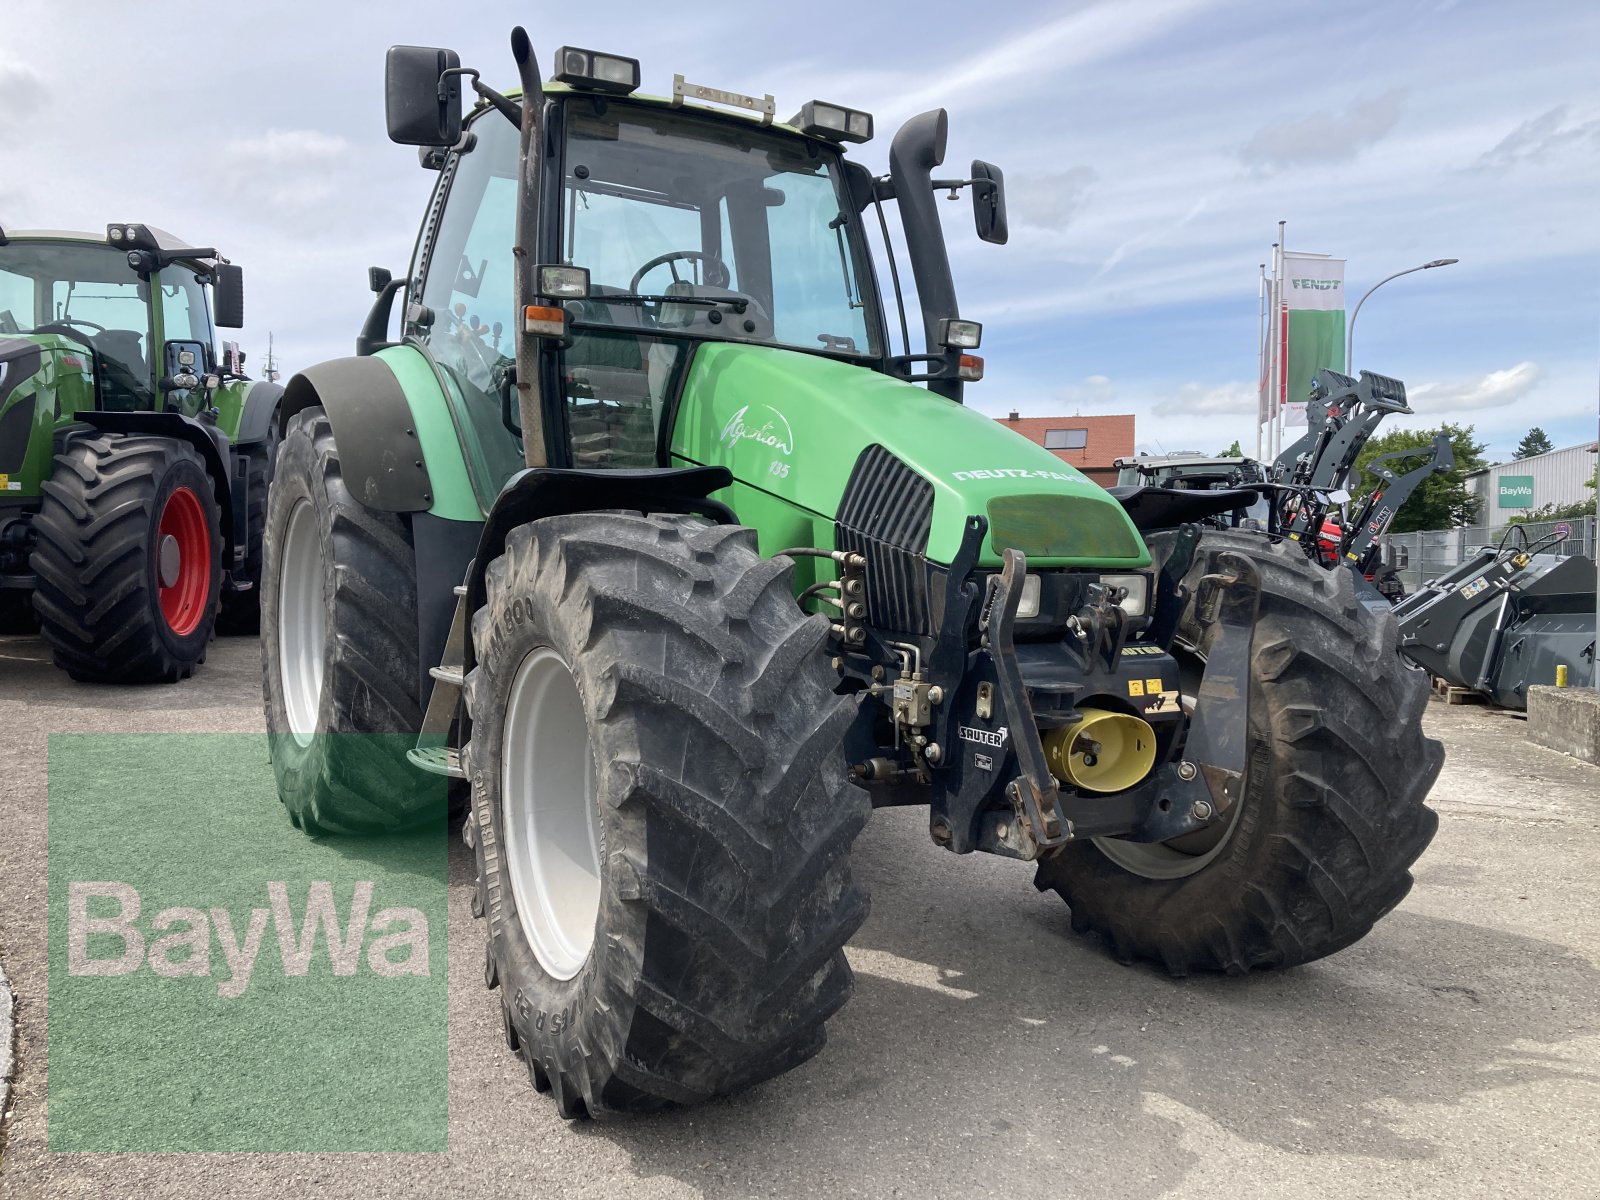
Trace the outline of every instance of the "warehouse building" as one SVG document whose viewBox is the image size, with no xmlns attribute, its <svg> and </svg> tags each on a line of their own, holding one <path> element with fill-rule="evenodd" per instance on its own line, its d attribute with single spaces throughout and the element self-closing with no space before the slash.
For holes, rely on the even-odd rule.
<svg viewBox="0 0 1600 1200">
<path fill-rule="evenodd" d="M 1470 472 L 1465 477 L 1466 486 L 1479 502 L 1477 522 L 1486 525 L 1499 525 L 1514 517 L 1549 506 L 1562 506 L 1581 503 L 1594 498 L 1595 492 L 1586 485 L 1596 472 L 1597 442 L 1589 442 Z"/>
</svg>

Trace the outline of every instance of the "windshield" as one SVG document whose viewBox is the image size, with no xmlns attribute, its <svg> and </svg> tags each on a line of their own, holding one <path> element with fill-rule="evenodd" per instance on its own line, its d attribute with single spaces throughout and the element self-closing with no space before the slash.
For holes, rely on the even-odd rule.
<svg viewBox="0 0 1600 1200">
<path fill-rule="evenodd" d="M 568 105 L 563 259 L 590 271 L 592 300 L 573 313 L 583 323 L 639 330 L 642 323 L 688 335 L 762 341 L 827 353 L 877 356 L 879 322 L 858 277 L 861 242 L 853 209 L 843 201 L 838 153 L 813 142 L 720 120 L 624 105 Z M 649 305 L 606 303 L 607 297 L 668 297 L 679 302 Z"/>
<path fill-rule="evenodd" d="M 65 336 L 93 350 L 105 368 L 102 384 L 108 406 L 144 405 L 150 394 L 149 337 L 149 285 L 128 268 L 125 251 L 92 244 L 17 241 L 0 247 L 0 334 L 50 333 Z"/>
</svg>

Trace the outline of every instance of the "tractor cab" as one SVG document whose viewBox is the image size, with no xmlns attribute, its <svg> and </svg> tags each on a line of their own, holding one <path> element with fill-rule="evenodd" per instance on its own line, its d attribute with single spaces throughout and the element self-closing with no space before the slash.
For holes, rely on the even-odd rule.
<svg viewBox="0 0 1600 1200">
<path fill-rule="evenodd" d="M 944 113 L 914 119 L 893 141 L 890 174 L 879 176 L 845 157 L 846 143 L 868 142 L 875 132 L 869 112 L 809 101 L 788 121 L 776 120 L 775 100 L 689 84 L 677 76 L 671 98 L 639 94 L 636 60 L 564 46 L 555 53 L 556 72 L 501 95 L 484 86 L 447 51 L 395 46 L 388 63 L 390 134 L 398 142 L 420 145 L 423 165 L 439 171 L 431 223 L 420 236 L 406 280 L 401 341 L 424 349 L 443 381 L 465 439 L 474 492 L 486 511 L 510 477 L 531 462 L 562 468 L 656 468 L 686 457 L 674 443 L 686 383 L 708 344 L 761 348 L 919 383 L 958 402 L 963 383 L 981 377 L 978 323 L 959 319 L 930 173 L 944 155 Z M 885 200 L 896 201 L 929 333 L 925 346 L 911 346 L 895 267 L 900 346 L 894 347 L 869 243 Z M 940 190 L 971 188 L 980 237 L 1005 241 L 1003 178 L 994 166 L 976 160 L 967 178 L 936 181 Z M 537 92 L 526 121 L 539 129 L 538 186 L 517 187 L 524 160 L 523 101 Z M 385 330 L 396 289 L 382 288 L 367 330 Z M 766 419 L 743 425 L 751 439 L 791 437 Z M 470 75 L 481 101 L 462 118 L 458 85 Z M 381 335 L 362 339 L 365 353 L 386 348 Z M 511 245 L 529 246 L 529 257 L 506 254 Z"/>
<path fill-rule="evenodd" d="M 0 339 L 4 339 L 0 357 L 36 361 L 35 370 L 52 370 L 86 385 L 88 404 L 74 398 L 73 407 L 115 412 L 198 411 L 204 398 L 197 378 L 217 369 L 214 325 L 242 325 L 238 268 L 214 260 L 216 251 L 189 247 L 165 232 L 144 225 L 114 225 L 103 235 L 50 231 L 20 231 L 0 235 Z M 217 313 L 214 321 L 207 285 L 216 283 Z"/>
</svg>

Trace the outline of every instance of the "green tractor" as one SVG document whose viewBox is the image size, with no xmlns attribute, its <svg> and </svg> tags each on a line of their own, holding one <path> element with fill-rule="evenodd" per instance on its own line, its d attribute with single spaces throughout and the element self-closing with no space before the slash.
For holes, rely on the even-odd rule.
<svg viewBox="0 0 1600 1200">
<path fill-rule="evenodd" d="M 192 247 L 149 225 L 111 224 L 104 234 L 0 230 L 0 623 L 13 632 L 39 627 L 58 665 L 79 681 L 172 682 L 189 676 L 203 660 L 214 628 L 252 633 L 257 628 L 262 528 L 276 436 L 277 385 L 245 379 L 237 347 L 218 359 L 213 328 L 243 325 L 243 273 L 211 248 Z"/>
<path fill-rule="evenodd" d="M 640 96 L 637 60 L 565 46 L 547 82 L 522 29 L 511 36 L 521 89 L 496 93 L 450 51 L 396 46 L 387 58 L 388 131 L 439 175 L 405 279 L 374 269 L 375 304 L 350 358 L 310 367 L 285 386 L 281 449 L 268 507 L 263 622 L 265 708 L 279 793 L 294 824 L 313 834 L 377 832 L 439 819 L 450 795 L 470 807 L 462 832 L 476 859 L 473 912 L 486 920 L 485 983 L 499 990 L 505 1038 L 565 1117 L 660 1109 L 731 1092 L 805 1061 L 853 986 L 843 948 L 868 912 L 849 858 L 872 807 L 923 806 L 937 848 L 1018 859 L 1119 957 L 1155 959 L 1173 973 L 1291 966 L 1348 946 L 1403 897 L 1436 818 L 1423 804 L 1443 754 L 1419 729 L 1427 681 L 1395 654 L 1395 624 L 1356 603 L 1349 574 L 1318 571 L 1294 545 L 1198 523 L 1237 497 L 1180 492 L 1130 510 L 1044 450 L 962 404 L 964 384 L 981 377 L 980 325 L 960 317 L 935 196 L 970 187 L 979 238 L 1006 240 L 1002 172 L 978 160 L 962 178 L 936 178 L 947 139 L 943 110 L 912 117 L 892 138 L 884 175 L 844 156 L 874 133 L 870 114 L 817 100 L 780 122 L 774 101 L 675 81 L 670 97 Z M 889 204 L 897 209 L 925 329 L 922 347 L 891 347 L 891 312 L 908 341 L 896 267 L 886 296 L 871 263 Z M 402 330 L 389 340 L 391 306 L 404 290 Z M 463 122 L 462 80 L 481 98 Z"/>
</svg>

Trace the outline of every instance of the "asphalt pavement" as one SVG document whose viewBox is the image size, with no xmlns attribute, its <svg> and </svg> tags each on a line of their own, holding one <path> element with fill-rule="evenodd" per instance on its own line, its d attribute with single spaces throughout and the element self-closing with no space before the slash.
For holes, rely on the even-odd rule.
<svg viewBox="0 0 1600 1200">
<path fill-rule="evenodd" d="M 566 1125 L 501 1040 L 497 997 L 481 985 L 481 925 L 471 919 L 468 852 L 452 842 L 449 894 L 449 1153 L 432 1154 L 54 1154 L 46 1150 L 46 736 L 53 731 L 259 731 L 259 654 L 253 641 L 221 640 L 195 679 L 172 687 L 125 689 L 75 684 L 53 669 L 37 639 L 0 637 L 0 956 L 17 996 L 17 1068 L 0 1169 L 4 1197 L 567 1197 L 942 1196 L 1143 1197 L 1600 1196 L 1600 770 L 1525 743 L 1518 719 L 1474 707 L 1431 706 L 1426 720 L 1449 754 L 1432 801 L 1443 819 L 1409 898 L 1364 941 L 1331 959 L 1281 974 L 1171 981 L 1147 967 L 1123 968 L 1070 928 L 1065 907 L 1032 888 L 1028 868 L 982 856 L 953 857 L 930 844 L 923 813 L 896 809 L 877 813 L 855 852 L 874 910 L 849 951 L 859 984 L 820 1055 L 796 1071 L 735 1098 L 665 1117 Z"/>
</svg>

